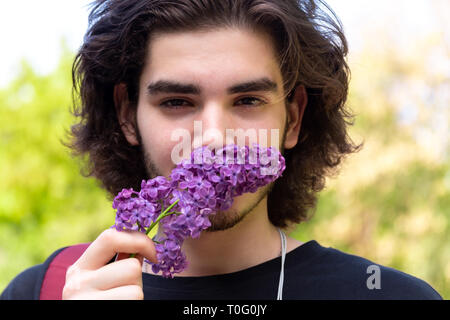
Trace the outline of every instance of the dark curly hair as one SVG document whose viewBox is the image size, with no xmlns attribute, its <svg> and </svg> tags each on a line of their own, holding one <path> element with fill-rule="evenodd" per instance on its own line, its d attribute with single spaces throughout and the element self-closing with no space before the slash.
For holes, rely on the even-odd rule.
<svg viewBox="0 0 450 320">
<path fill-rule="evenodd" d="M 131 146 L 127 141 L 119 124 L 114 103 L 113 92 L 115 84 L 125 83 L 130 104 L 133 108 L 137 107 L 139 84 L 151 35 L 158 33 L 217 29 L 221 27 L 241 27 L 264 31 L 272 37 L 283 80 L 285 102 L 291 102 L 296 87 L 302 85 L 306 88 L 308 102 L 303 117 L 297 145 L 293 148 L 285 151 L 286 169 L 282 177 L 275 181 L 268 196 L 269 219 L 273 225 L 284 228 L 308 219 L 308 212 L 316 206 L 318 192 L 324 188 L 326 175 L 334 174 L 343 157 L 360 149 L 361 145 L 355 145 L 348 136 L 347 126 L 353 124 L 353 116 L 345 106 L 347 96 L 350 71 L 345 59 L 348 49 L 341 23 L 332 10 L 323 1 L 307 0 L 98 0 L 91 3 L 92 8 L 89 17 L 89 27 L 72 66 L 73 92 L 73 113 L 79 120 L 70 130 L 70 141 L 65 144 L 71 148 L 73 156 L 87 156 L 86 167 L 82 171 L 82 175 L 96 177 L 112 198 L 123 188 L 133 188 L 139 191 L 141 181 L 148 178 L 141 146 Z"/>
</svg>

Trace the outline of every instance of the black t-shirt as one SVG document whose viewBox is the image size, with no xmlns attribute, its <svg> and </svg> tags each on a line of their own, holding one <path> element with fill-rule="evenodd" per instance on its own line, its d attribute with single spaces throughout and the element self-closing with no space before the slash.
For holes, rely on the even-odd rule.
<svg viewBox="0 0 450 320">
<path fill-rule="evenodd" d="M 443 299 L 429 284 L 424 281 L 395 269 L 376 264 L 359 256 L 348 254 L 330 247 L 323 247 L 316 240 L 311 240 L 291 251 L 286 254 L 284 272 L 283 300 L 312 299 Z M 228 299 L 232 300 L 249 299 L 276 300 L 278 291 L 281 263 L 281 256 L 247 269 L 231 273 L 218 275 L 197 277 L 176 277 L 172 279 L 167 279 L 157 275 L 143 273 L 144 299 L 173 300 L 219 300 Z M 13 279 L 1 295 L 0 299 L 38 299 L 40 286 L 47 267 L 53 258 L 61 249 L 59 249 L 48 258 L 44 263 L 27 269 Z"/>
</svg>

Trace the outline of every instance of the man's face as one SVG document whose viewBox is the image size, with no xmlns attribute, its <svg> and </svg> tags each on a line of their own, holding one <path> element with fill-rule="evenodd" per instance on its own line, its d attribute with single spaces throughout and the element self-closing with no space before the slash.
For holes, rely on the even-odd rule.
<svg viewBox="0 0 450 320">
<path fill-rule="evenodd" d="M 180 144 L 180 139 L 172 139 L 173 132 L 180 129 L 190 133 L 192 150 L 199 145 L 223 147 L 216 143 L 223 138 L 223 145 L 231 142 L 226 139 L 226 129 L 252 130 L 260 134 L 266 132 L 267 146 L 292 147 L 284 144 L 287 114 L 283 97 L 282 77 L 274 53 L 270 38 L 264 34 L 235 29 L 221 29 L 216 31 L 202 32 L 188 32 L 156 35 L 152 37 L 140 82 L 137 116 L 137 134 L 136 141 L 127 137 L 131 144 L 141 144 L 145 155 L 147 170 L 150 178 L 160 175 L 168 177 L 172 169 L 176 166 L 172 154 L 173 148 Z M 209 231 L 227 229 L 238 222 L 255 207 L 264 201 L 270 186 L 264 186 L 254 193 L 247 193 L 235 198 L 232 207 L 225 212 L 219 212 L 211 217 L 212 226 Z M 231 86 L 261 79 L 275 83 L 271 90 L 254 90 L 246 92 L 240 90 L 228 91 Z M 165 81 L 198 87 L 199 92 L 182 90 L 157 90 L 164 87 L 160 81 Z M 194 131 L 194 120 L 201 124 L 203 136 Z M 278 129 L 277 143 L 271 139 L 271 133 Z M 207 131 L 214 134 L 205 137 Z M 261 144 L 259 135 L 256 142 Z M 251 140 L 247 136 L 246 145 Z M 239 143 L 235 140 L 230 143 Z"/>
</svg>

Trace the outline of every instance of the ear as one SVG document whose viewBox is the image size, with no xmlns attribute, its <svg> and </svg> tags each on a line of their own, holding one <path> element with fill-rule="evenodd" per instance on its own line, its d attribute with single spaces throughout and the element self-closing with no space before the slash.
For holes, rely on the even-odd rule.
<svg viewBox="0 0 450 320">
<path fill-rule="evenodd" d="M 292 102 L 288 103 L 287 114 L 288 119 L 287 124 L 286 135 L 284 143 L 284 148 L 289 149 L 293 148 L 297 144 L 303 116 L 307 103 L 307 95 L 305 87 L 303 85 L 299 85 L 295 90 Z"/>
<path fill-rule="evenodd" d="M 114 86 L 114 102 L 117 116 L 121 129 L 130 145 L 134 146 L 139 145 L 136 133 L 134 117 L 135 111 L 131 110 L 130 104 L 128 98 L 127 88 L 125 83 L 121 83 Z"/>
</svg>

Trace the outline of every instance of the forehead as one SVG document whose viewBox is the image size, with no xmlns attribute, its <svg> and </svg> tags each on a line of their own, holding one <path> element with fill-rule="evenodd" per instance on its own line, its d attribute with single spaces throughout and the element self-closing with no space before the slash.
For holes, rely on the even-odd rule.
<svg viewBox="0 0 450 320">
<path fill-rule="evenodd" d="M 240 29 L 219 29 L 212 31 L 197 31 L 165 33 L 153 35 L 149 42 L 149 46 L 142 78 L 146 83 L 157 80 L 162 77 L 198 82 L 210 87 L 214 84 L 223 87 L 244 79 L 255 78 L 268 78 L 278 82 L 282 80 L 271 37 L 264 33 Z"/>
</svg>

